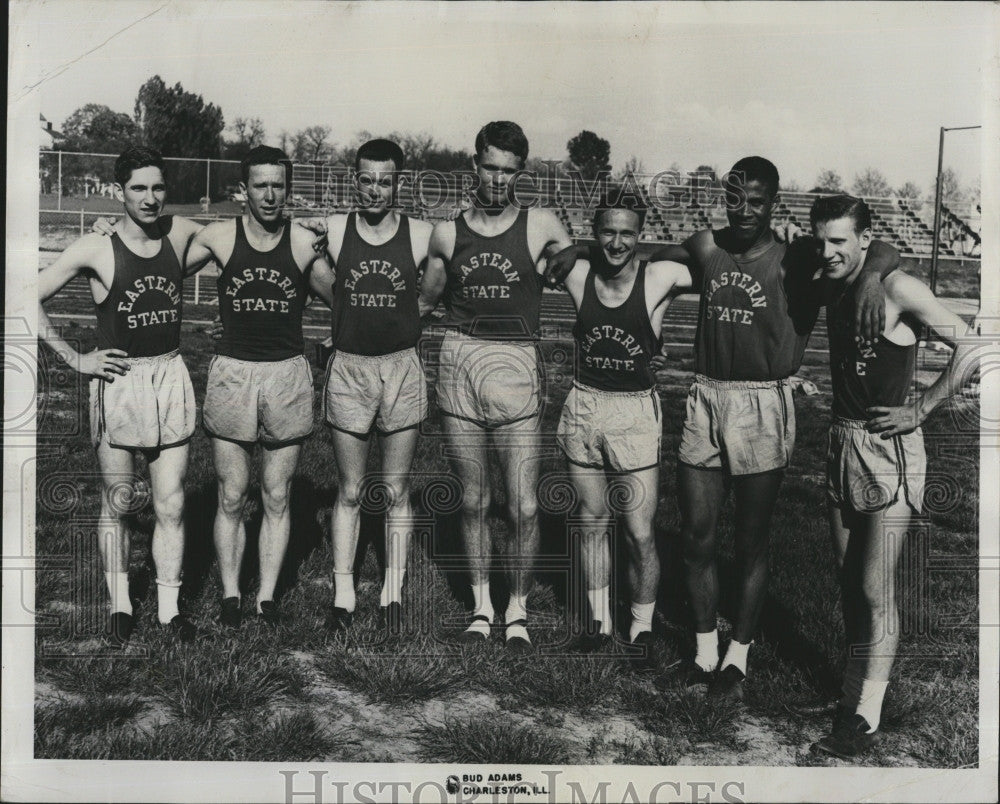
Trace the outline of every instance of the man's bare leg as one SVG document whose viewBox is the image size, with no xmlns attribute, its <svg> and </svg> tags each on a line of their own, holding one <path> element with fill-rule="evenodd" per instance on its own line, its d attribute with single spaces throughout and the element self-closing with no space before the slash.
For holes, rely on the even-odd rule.
<svg viewBox="0 0 1000 804">
<path fill-rule="evenodd" d="M 380 604 L 384 609 L 394 603 L 401 604 L 401 593 L 405 574 L 408 551 L 414 528 L 413 515 L 409 497 L 409 477 L 420 431 L 414 427 L 391 434 L 380 436 L 383 480 L 389 487 L 390 505 L 386 515 L 385 530 L 385 549 L 386 559 L 385 576 L 380 598 Z M 396 631 L 399 624 L 394 622 L 389 625 Z"/>
<path fill-rule="evenodd" d="M 635 642 L 639 634 L 652 631 L 652 620 L 660 576 L 660 563 L 656 548 L 653 530 L 653 521 L 658 501 L 659 466 L 644 470 L 624 474 L 615 479 L 630 490 L 626 497 L 630 502 L 623 516 L 626 529 L 626 543 L 628 550 L 628 571 L 631 593 L 632 620 L 629 633 L 629 642 Z"/>
<path fill-rule="evenodd" d="M 259 563 L 260 583 L 257 598 L 257 613 L 263 613 L 262 603 L 273 602 L 274 593 L 288 546 L 291 520 L 290 499 L 292 480 L 301 450 L 301 443 L 276 447 L 262 446 L 261 482 L 263 515 L 259 539 Z"/>
<path fill-rule="evenodd" d="M 463 490 L 461 513 L 461 536 L 468 560 L 474 603 L 473 620 L 462 636 L 462 642 L 474 643 L 488 637 L 494 614 L 489 586 L 489 575 L 491 559 L 491 541 L 487 521 L 491 498 L 488 475 L 487 435 L 484 428 L 452 416 L 442 416 L 443 426 L 451 446 L 460 450 L 462 458 L 454 457 L 452 463 Z"/>
<path fill-rule="evenodd" d="M 718 606 L 717 531 L 718 519 L 727 488 L 726 478 L 722 470 L 700 469 L 678 463 L 678 497 L 681 516 L 681 536 L 685 567 L 685 578 L 691 602 L 696 634 L 696 649 L 695 664 L 703 671 L 712 672 L 718 664 L 717 610 Z"/>
<path fill-rule="evenodd" d="M 158 619 L 161 624 L 175 624 L 180 639 L 187 641 L 194 638 L 194 627 L 183 618 L 179 620 L 178 597 L 180 588 L 184 546 L 184 480 L 186 475 L 188 455 L 188 444 L 160 450 L 148 462 L 150 474 L 152 501 L 156 519 L 152 541 L 152 555 L 157 575 Z"/>
<path fill-rule="evenodd" d="M 539 547 L 540 538 L 537 509 L 537 492 L 540 450 L 540 421 L 538 417 L 528 419 L 498 428 L 493 433 L 507 491 L 508 509 L 507 514 L 515 535 L 513 542 L 513 565 L 509 572 L 510 598 L 505 615 L 506 630 L 505 637 L 509 647 L 524 648 L 531 644 L 524 624 L 527 620 L 526 600 L 531 587 L 533 566 Z"/>
<path fill-rule="evenodd" d="M 249 446 L 222 439 L 211 438 L 213 457 L 217 478 L 218 495 L 217 508 L 213 529 L 213 538 L 217 556 L 224 600 L 241 599 L 239 584 L 241 567 L 246 543 L 245 523 L 243 518 L 250 480 L 252 452 Z"/>
<path fill-rule="evenodd" d="M 569 473 L 575 488 L 578 505 L 576 515 L 582 520 L 580 524 L 580 544 L 583 581 L 590 608 L 591 621 L 598 624 L 597 633 L 610 637 L 613 631 L 610 601 L 610 583 L 611 565 L 609 532 L 611 515 L 606 503 L 607 479 L 604 470 L 580 466 L 569 462 Z"/>
<path fill-rule="evenodd" d="M 333 613 L 328 624 L 336 630 L 345 630 L 350 627 L 356 604 L 354 577 L 354 567 L 359 537 L 362 487 L 365 475 L 370 444 L 369 439 L 332 429 L 332 434 L 338 481 L 338 492 L 331 516 L 331 525 L 333 553 L 334 591 Z"/>
</svg>

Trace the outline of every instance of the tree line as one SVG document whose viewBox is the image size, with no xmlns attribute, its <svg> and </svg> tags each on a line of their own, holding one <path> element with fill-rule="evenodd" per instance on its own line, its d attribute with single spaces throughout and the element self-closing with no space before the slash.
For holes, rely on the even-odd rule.
<svg viewBox="0 0 1000 804">
<path fill-rule="evenodd" d="M 179 82 L 169 87 L 158 74 L 145 81 L 137 95 L 132 115 L 117 112 L 104 105 L 89 103 L 74 111 L 62 124 L 63 139 L 56 148 L 68 151 L 115 154 L 138 141 L 170 156 L 219 160 L 240 160 L 250 149 L 265 142 L 267 132 L 260 118 L 236 117 L 227 128 L 220 106 L 205 102 L 201 95 L 186 91 Z M 567 141 L 565 157 L 557 164 L 558 175 L 574 171 L 588 181 L 605 174 L 617 179 L 649 172 L 638 157 L 631 155 L 617 172 L 612 172 L 610 143 L 594 132 L 585 129 Z M 335 144 L 330 126 L 314 125 L 293 132 L 281 131 L 274 140 L 294 161 L 352 165 L 357 146 L 374 136 L 370 131 L 359 131 L 350 143 Z M 448 147 L 426 133 L 391 132 L 385 135 L 399 143 L 407 155 L 409 169 L 447 172 L 471 169 L 472 152 Z M 862 196 L 896 196 L 910 200 L 917 210 L 923 202 L 923 190 L 911 180 L 894 189 L 879 170 L 870 166 L 855 176 L 849 191 Z M 180 202 L 196 201 L 206 193 L 206 169 L 197 163 L 170 163 L 171 197 Z M 79 184 L 81 177 L 98 176 L 109 182 L 107 162 L 94 158 L 75 158 L 64 163 L 64 191 Z M 943 174 L 944 203 L 952 207 L 978 202 L 979 186 L 963 187 L 957 174 L 950 167 Z M 238 180 L 237 172 L 220 168 L 208 174 L 208 191 L 213 201 L 226 196 Z M 809 192 L 845 192 L 849 189 L 836 170 L 822 169 Z M 721 178 L 717 167 L 704 164 L 686 172 L 675 163 L 668 169 L 682 176 L 694 175 L 701 184 L 717 187 Z M 545 170 L 542 159 L 530 158 L 526 169 Z M 796 183 L 787 183 L 784 190 L 803 191 Z M 926 198 L 933 200 L 934 179 Z"/>
</svg>

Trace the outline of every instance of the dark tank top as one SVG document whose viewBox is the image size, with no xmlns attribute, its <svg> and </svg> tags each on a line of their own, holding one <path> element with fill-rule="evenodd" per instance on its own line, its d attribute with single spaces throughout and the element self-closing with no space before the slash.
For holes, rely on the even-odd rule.
<svg viewBox="0 0 1000 804">
<path fill-rule="evenodd" d="M 447 282 L 444 299 L 447 311 L 443 323 L 475 337 L 494 340 L 521 340 L 538 339 L 542 281 L 536 270 L 527 242 L 528 210 L 521 210 L 510 227 L 496 236 L 485 236 L 471 230 L 463 215 L 455 220 L 456 237 L 453 255 L 447 267 Z"/>
<path fill-rule="evenodd" d="M 235 242 L 232 254 L 217 279 L 220 315 L 224 331 L 217 348 L 217 354 L 248 361 L 274 361 L 286 359 L 303 354 L 302 315 L 307 293 L 307 281 L 292 255 L 290 225 L 286 224 L 278 244 L 268 252 L 255 250 L 246 239 L 242 218 L 237 218 Z"/>
<path fill-rule="evenodd" d="M 809 332 L 798 332 L 790 314 L 783 279 L 782 263 L 786 252 L 785 244 L 775 242 L 749 255 L 737 257 L 718 247 L 711 250 L 704 266 L 699 313 L 695 342 L 695 366 L 697 373 L 719 380 L 762 381 L 784 379 L 800 367 Z"/>
<path fill-rule="evenodd" d="M 573 332 L 578 347 L 577 378 L 582 384 L 606 391 L 644 391 L 654 387 L 655 379 L 649 364 L 653 356 L 659 351 L 660 339 L 650 324 L 645 298 L 645 277 L 646 261 L 641 261 L 638 266 L 630 294 L 623 303 L 615 307 L 605 306 L 597 296 L 594 270 L 590 271 L 585 281 L 584 291 Z"/>
<path fill-rule="evenodd" d="M 114 254 L 114 275 L 108 295 L 96 308 L 99 349 L 121 349 L 131 357 L 148 357 L 168 353 L 178 348 L 182 315 L 182 292 L 183 272 L 169 239 L 165 235 L 160 242 L 160 251 L 153 257 L 138 256 L 129 249 L 115 232 L 110 238 Z"/>
<path fill-rule="evenodd" d="M 371 245 L 358 234 L 356 212 L 348 216 L 344 238 L 337 264 L 332 322 L 333 348 L 351 353 L 372 356 L 389 354 L 414 347 L 419 340 L 421 328 L 418 308 L 417 267 L 413 255 L 408 217 L 400 215 L 398 230 L 389 241 L 380 245 Z"/>
<path fill-rule="evenodd" d="M 827 306 L 827 317 L 833 400 L 832 411 L 835 416 L 863 420 L 869 418 L 866 409 L 871 406 L 887 406 L 894 407 L 903 405 L 913 382 L 917 344 L 902 346 L 889 341 L 881 334 L 873 344 L 862 343 L 854 334 L 854 287 Z"/>
</svg>

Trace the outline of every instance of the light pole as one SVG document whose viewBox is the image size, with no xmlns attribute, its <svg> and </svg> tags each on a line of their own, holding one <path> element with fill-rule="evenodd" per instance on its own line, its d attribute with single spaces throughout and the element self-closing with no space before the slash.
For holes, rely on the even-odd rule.
<svg viewBox="0 0 1000 804">
<path fill-rule="evenodd" d="M 936 293 L 936 287 L 938 263 L 938 253 L 940 242 L 941 208 L 942 207 L 943 155 L 945 132 L 952 131 L 980 129 L 982 125 L 955 127 L 940 127 L 938 163 L 937 168 L 933 237 L 931 264 L 929 282 L 932 293 Z"/>
</svg>

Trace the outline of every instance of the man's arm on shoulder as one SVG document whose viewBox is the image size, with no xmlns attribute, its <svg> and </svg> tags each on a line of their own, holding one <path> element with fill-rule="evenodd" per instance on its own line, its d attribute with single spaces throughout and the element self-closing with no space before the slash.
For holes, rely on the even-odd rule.
<svg viewBox="0 0 1000 804">
<path fill-rule="evenodd" d="M 572 299 L 578 311 L 582 301 L 587 278 L 591 267 L 590 261 L 585 260 L 578 260 L 571 271 L 565 277 L 562 283 Z"/>
<path fill-rule="evenodd" d="M 323 221 L 326 228 L 326 239 L 325 250 L 331 266 L 335 267 L 339 261 L 341 251 L 347 227 L 348 215 L 344 213 L 334 213 Z"/>
<path fill-rule="evenodd" d="M 882 280 L 899 267 L 899 252 L 892 246 L 882 241 L 873 239 L 870 243 L 861 274 L 858 278 L 858 289 L 856 294 L 854 327 L 856 334 L 869 341 L 874 341 L 882 332 L 885 326 L 885 293 Z"/>
<path fill-rule="evenodd" d="M 427 266 L 421 279 L 418 306 L 420 316 L 424 317 L 432 312 L 436 308 L 447 283 L 447 273 L 446 266 L 453 253 L 456 235 L 455 221 L 445 221 L 434 225 L 428 244 Z"/>
<path fill-rule="evenodd" d="M 417 271 L 418 278 L 423 276 L 426 269 L 430 240 L 434 227 L 430 222 L 410 217 L 409 222 L 412 252 Z"/>
<path fill-rule="evenodd" d="M 911 320 L 927 326 L 943 339 L 955 347 L 948 365 L 931 385 L 911 405 L 896 407 L 872 407 L 867 410 L 870 417 L 868 428 L 886 438 L 911 431 L 921 424 L 939 404 L 959 391 L 978 365 L 977 353 L 983 348 L 984 342 L 962 318 L 945 307 L 923 282 L 898 270 L 885 279 L 886 294 Z"/>
<path fill-rule="evenodd" d="M 335 279 L 335 274 L 327 259 L 320 255 L 316 255 L 316 259 L 314 260 L 308 273 L 308 280 L 311 294 L 322 300 L 328 307 L 333 308 L 333 287 Z"/>
<path fill-rule="evenodd" d="M 685 264 L 668 260 L 651 261 L 647 266 L 647 281 L 654 282 L 656 301 L 655 307 L 660 305 L 669 295 L 676 295 L 692 289 L 692 278 L 690 269 Z"/>
<path fill-rule="evenodd" d="M 204 227 L 199 227 L 187 247 L 184 260 L 184 276 L 194 275 L 210 262 L 215 261 L 220 267 L 228 260 L 235 242 L 235 223 L 231 220 L 214 222 Z M 228 237 L 230 244 L 228 253 L 223 253 L 223 245 Z"/>
</svg>

